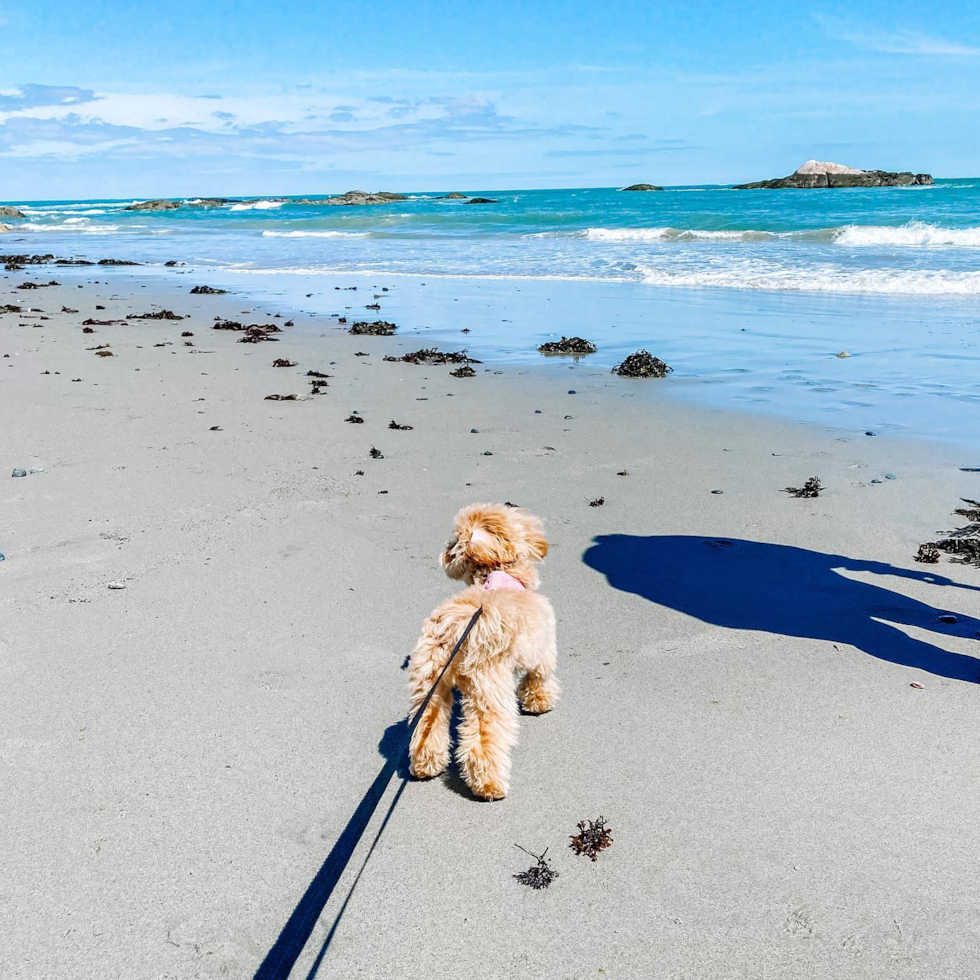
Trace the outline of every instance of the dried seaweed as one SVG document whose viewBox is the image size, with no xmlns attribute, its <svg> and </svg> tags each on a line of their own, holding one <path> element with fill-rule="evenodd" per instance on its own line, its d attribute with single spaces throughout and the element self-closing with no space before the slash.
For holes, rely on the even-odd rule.
<svg viewBox="0 0 980 980">
<path fill-rule="evenodd" d="M 186 318 L 181 315 L 179 315 L 168 309 L 164 309 L 159 311 L 151 313 L 133 314 L 127 314 L 126 319 L 173 320 L 180 320 Z"/>
<path fill-rule="evenodd" d="M 951 559 L 957 563 L 971 565 L 980 568 L 980 523 L 961 530 L 969 530 L 973 536 L 964 536 L 956 535 L 936 542 L 936 547 L 950 555 Z"/>
<path fill-rule="evenodd" d="M 384 361 L 391 362 L 401 362 L 414 364 L 439 365 L 448 363 L 461 364 L 481 363 L 480 361 L 470 358 L 465 350 L 457 352 L 445 352 L 432 348 L 424 348 L 398 356 L 385 355 Z"/>
<path fill-rule="evenodd" d="M 467 378 L 474 377 L 476 373 L 474 369 L 467 364 L 455 370 L 450 372 L 450 375 L 457 378 Z"/>
<path fill-rule="evenodd" d="M 538 351 L 545 354 L 569 354 L 580 355 L 591 354 L 597 352 L 597 346 L 591 341 L 578 337 L 567 338 L 562 336 L 560 341 L 546 342 L 538 347 Z"/>
<path fill-rule="evenodd" d="M 236 331 L 243 331 L 246 329 L 245 325 L 238 321 L 222 320 L 220 319 L 213 324 L 213 329 L 217 330 Z"/>
<path fill-rule="evenodd" d="M 961 498 L 962 502 L 969 505 L 969 508 L 958 508 L 954 510 L 954 514 L 961 516 L 974 523 L 980 523 L 980 502 L 967 498 Z"/>
<path fill-rule="evenodd" d="M 239 343 L 256 343 L 268 341 L 278 341 L 278 338 L 271 336 L 271 334 L 281 332 L 280 328 L 273 324 L 259 325 L 255 324 L 244 328 L 243 336 L 239 338 Z"/>
<path fill-rule="evenodd" d="M 384 457 L 380 450 L 372 446 L 369 454 L 372 459 L 383 459 Z"/>
<path fill-rule="evenodd" d="M 185 337 L 185 338 L 194 336 L 193 332 L 189 331 L 184 331 L 181 333 L 181 337 Z"/>
<path fill-rule="evenodd" d="M 388 425 L 388 429 L 403 431 L 409 431 L 413 429 L 413 426 L 409 425 L 401 424 L 397 423 L 395 420 L 391 420 Z"/>
<path fill-rule="evenodd" d="M 0 305 L 0 314 L 9 313 L 22 313 L 24 309 L 20 306 L 9 304 Z"/>
<path fill-rule="evenodd" d="M 297 363 L 284 358 L 277 358 L 272 362 L 272 366 L 278 368 L 288 368 L 297 366 Z"/>
<path fill-rule="evenodd" d="M 364 418 L 358 415 L 354 415 L 352 414 L 344 420 L 349 423 L 360 424 L 364 423 Z"/>
<path fill-rule="evenodd" d="M 308 370 L 306 374 L 307 377 L 325 379 L 331 377 L 331 376 L 325 373 L 313 370 Z"/>
<path fill-rule="evenodd" d="M 96 351 L 96 356 L 105 357 L 114 356 L 113 351 L 104 349 Z"/>
<path fill-rule="evenodd" d="M 364 309 L 375 311 L 380 311 L 381 307 L 379 303 L 373 303 L 371 304 L 367 304 Z"/>
<path fill-rule="evenodd" d="M 94 328 L 89 326 L 86 326 L 82 328 L 82 332 L 88 334 L 94 333 L 95 332 Z"/>
<path fill-rule="evenodd" d="M 193 295 L 203 295 L 201 294 L 211 295 L 226 294 L 227 290 L 212 287 L 205 285 L 193 287 L 189 292 Z"/>
<path fill-rule="evenodd" d="M 611 846 L 613 842 L 610 829 L 605 826 L 605 818 L 600 815 L 596 821 L 580 821 L 577 825 L 580 834 L 572 836 L 570 846 L 577 855 L 585 855 L 595 862 L 599 852 Z"/>
<path fill-rule="evenodd" d="M 604 505 L 605 501 L 604 496 L 599 497 L 589 501 L 589 507 L 599 507 Z"/>
<path fill-rule="evenodd" d="M 72 314 L 77 314 L 79 311 L 76 309 L 69 308 L 63 305 L 61 309 L 61 313 Z"/>
<path fill-rule="evenodd" d="M 935 543 L 926 543 L 919 546 L 917 553 L 914 557 L 915 562 L 934 564 L 940 562 L 940 552 Z"/>
<path fill-rule="evenodd" d="M 782 492 L 785 492 L 796 498 L 814 498 L 818 497 L 821 491 L 825 489 L 820 482 L 819 477 L 814 476 L 808 478 L 801 487 L 790 487 L 784 488 Z"/>
<path fill-rule="evenodd" d="M 356 322 L 350 327 L 349 332 L 352 335 L 387 336 L 393 335 L 397 329 L 397 325 L 387 321 L 379 320 L 377 321 L 360 321 Z"/>
<path fill-rule="evenodd" d="M 292 401 L 299 400 L 306 397 L 294 394 L 281 395 L 279 394 L 273 394 L 266 396 L 264 400 L 283 401 Z"/>
<path fill-rule="evenodd" d="M 525 871 L 512 876 L 521 883 L 535 890 L 546 889 L 559 877 L 559 873 L 551 868 L 550 864 L 546 858 L 548 848 L 540 855 L 536 855 L 519 845 L 515 845 L 535 859 L 537 863 Z"/>
<path fill-rule="evenodd" d="M 644 348 L 630 355 L 613 369 L 616 374 L 625 377 L 648 378 L 665 378 L 673 369 L 660 359 L 652 355 Z"/>
<path fill-rule="evenodd" d="M 328 386 L 328 382 L 325 380 L 315 378 L 310 380 L 310 385 L 312 390 L 311 394 L 321 394 L 321 389 Z"/>
</svg>

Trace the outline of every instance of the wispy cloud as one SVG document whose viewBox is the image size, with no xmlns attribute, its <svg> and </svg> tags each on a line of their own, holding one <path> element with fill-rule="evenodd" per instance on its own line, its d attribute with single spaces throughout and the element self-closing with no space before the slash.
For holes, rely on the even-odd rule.
<svg viewBox="0 0 980 980">
<path fill-rule="evenodd" d="M 0 112 L 11 112 L 46 107 L 74 106 L 96 101 L 97 97 L 93 90 L 69 86 L 52 86 L 36 84 L 25 84 L 11 90 L 0 90 Z"/>
<path fill-rule="evenodd" d="M 973 45 L 908 30 L 898 31 L 881 30 L 817 13 L 814 17 L 832 39 L 843 41 L 863 50 L 891 54 L 930 57 L 980 57 L 980 46 Z"/>
</svg>

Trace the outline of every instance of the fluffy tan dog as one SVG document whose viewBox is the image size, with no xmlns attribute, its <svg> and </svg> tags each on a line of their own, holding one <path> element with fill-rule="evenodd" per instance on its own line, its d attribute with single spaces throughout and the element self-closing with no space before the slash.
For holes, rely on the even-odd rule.
<svg viewBox="0 0 980 980">
<path fill-rule="evenodd" d="M 516 744 L 518 731 L 518 698 L 526 713 L 538 714 L 550 711 L 557 701 L 555 614 L 548 600 L 537 592 L 538 576 L 534 566 L 546 556 L 548 547 L 540 520 L 522 509 L 490 504 L 475 504 L 460 510 L 455 519 L 454 534 L 439 559 L 449 578 L 465 581 L 468 587 L 439 606 L 423 625 L 421 636 L 408 662 L 413 715 L 439 674 L 475 611 L 482 606 L 484 611 L 432 697 L 410 744 L 410 770 L 418 778 L 434 777 L 447 769 L 450 757 L 450 724 L 454 687 L 462 693 L 462 716 L 456 758 L 466 782 L 475 795 L 487 799 L 502 799 L 508 792 L 511 748 Z"/>
</svg>

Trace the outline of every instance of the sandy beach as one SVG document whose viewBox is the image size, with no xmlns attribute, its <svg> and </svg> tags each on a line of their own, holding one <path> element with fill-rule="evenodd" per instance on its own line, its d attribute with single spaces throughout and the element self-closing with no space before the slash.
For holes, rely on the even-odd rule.
<svg viewBox="0 0 980 980">
<path fill-rule="evenodd" d="M 497 804 L 476 803 L 456 776 L 406 786 L 339 922 L 337 916 L 367 849 L 362 844 L 291 976 L 477 978 L 964 979 L 976 969 L 980 859 L 970 826 L 980 798 L 975 749 L 980 652 L 980 574 L 969 565 L 915 563 L 918 545 L 963 522 L 951 515 L 961 497 L 980 498 L 980 460 L 953 447 L 841 432 L 650 396 L 650 385 L 582 367 L 573 376 L 531 365 L 475 365 L 475 378 L 455 379 L 449 369 L 382 361 L 418 346 L 417 338 L 349 337 L 343 325 L 236 295 L 189 295 L 205 278 L 42 266 L 2 274 L 0 300 L 26 312 L 0 314 L 0 488 L 0 701 L 3 802 L 0 975 L 13 979 L 253 977 L 398 739 L 408 699 L 402 664 L 427 613 L 454 589 L 436 562 L 459 506 L 480 500 L 517 502 L 543 517 L 552 546 L 541 580 L 558 613 L 562 700 L 553 714 L 522 720 L 510 797 Z M 578 820 L 606 816 L 616 843 L 593 864 L 567 847 Z M 532 861 L 513 845 L 548 854 L 560 876 L 548 891 L 527 890 L 512 878 Z M 212 329 L 216 317 L 282 326 L 276 342 L 239 344 L 240 333 Z M 796 499 L 780 491 L 816 474 L 827 488 L 818 499 Z M 310 369 L 330 375 L 321 393 L 310 397 Z M 125 319 L 167 308 L 184 320 Z M 265 401 L 268 395 L 308 395 L 303 401 Z M 114 321 L 83 334 L 84 319 Z"/>
</svg>

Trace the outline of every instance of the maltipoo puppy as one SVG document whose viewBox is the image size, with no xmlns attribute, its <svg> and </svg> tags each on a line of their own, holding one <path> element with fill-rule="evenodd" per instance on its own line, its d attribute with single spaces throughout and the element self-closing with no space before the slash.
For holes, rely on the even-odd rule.
<svg viewBox="0 0 980 980">
<path fill-rule="evenodd" d="M 450 757 L 450 723 L 455 687 L 462 695 L 462 718 L 456 755 L 464 779 L 475 795 L 487 799 L 502 799 L 508 792 L 511 748 L 516 744 L 518 731 L 518 700 L 526 713 L 539 714 L 552 710 L 557 700 L 555 615 L 549 601 L 537 592 L 538 575 L 534 565 L 544 559 L 548 549 L 540 519 L 521 509 L 491 504 L 473 504 L 456 515 L 453 537 L 439 558 L 448 576 L 469 586 L 439 606 L 423 625 L 421 636 L 408 662 L 413 715 L 449 658 L 475 611 L 482 606 L 483 612 L 435 692 L 410 742 L 410 770 L 418 778 L 434 777 L 447 769 Z"/>
</svg>

